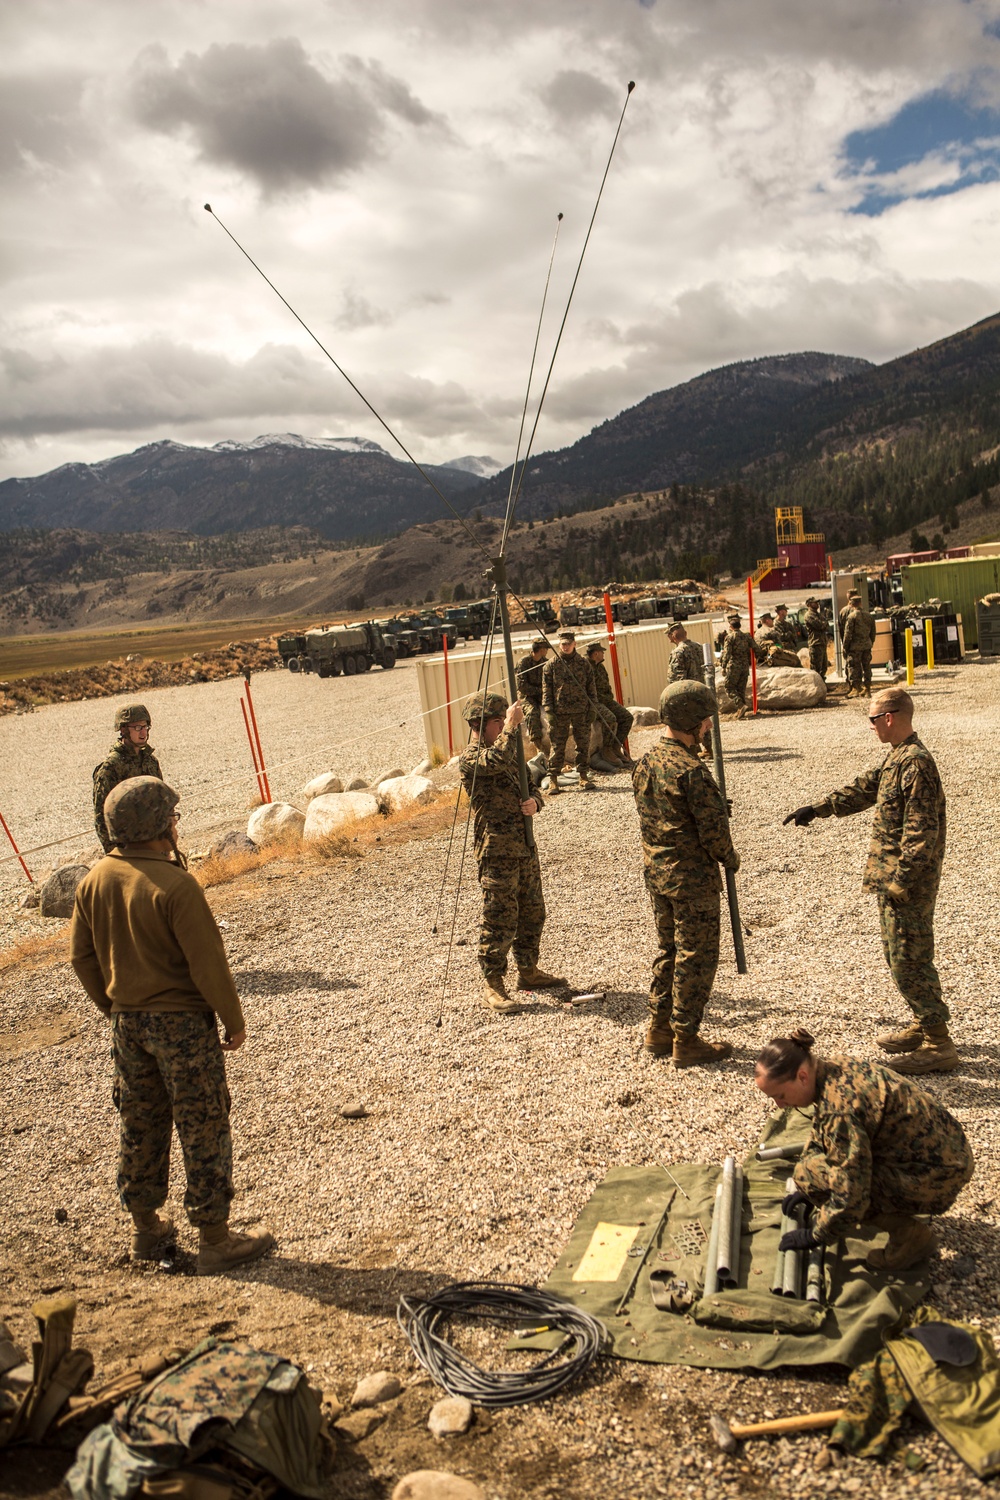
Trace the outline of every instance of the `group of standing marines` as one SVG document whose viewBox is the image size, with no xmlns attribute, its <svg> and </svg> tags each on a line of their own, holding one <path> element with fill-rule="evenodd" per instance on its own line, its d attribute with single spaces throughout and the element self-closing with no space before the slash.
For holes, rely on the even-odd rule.
<svg viewBox="0 0 1000 1500">
<path fill-rule="evenodd" d="M 120 740 L 94 774 L 95 814 L 105 853 L 78 888 L 71 937 L 71 962 L 84 988 L 112 1025 L 115 1103 L 120 1115 L 119 1195 L 133 1222 L 133 1257 L 157 1256 L 174 1228 L 159 1212 L 167 1197 L 171 1127 L 176 1126 L 184 1155 L 187 1217 L 199 1231 L 198 1271 L 212 1275 L 256 1258 L 274 1244 L 269 1233 L 233 1234 L 228 1225 L 234 1178 L 224 1053 L 242 1046 L 247 1030 L 216 922 L 176 843 L 178 795 L 164 782 L 149 743 L 150 714 L 135 704 L 115 715 Z M 796 1232 L 802 1245 L 827 1242 L 864 1216 L 890 1232 L 881 1264 L 899 1270 L 928 1252 L 930 1234 L 913 1215 L 943 1212 L 972 1175 L 972 1159 L 959 1124 L 935 1102 L 895 1075 L 950 1071 L 959 1065 L 934 960 L 933 917 L 945 846 L 945 798 L 934 759 L 912 730 L 913 702 L 895 686 L 871 700 L 869 722 L 888 753 L 882 765 L 784 819 L 802 829 L 819 819 L 876 808 L 863 888 L 876 895 L 885 961 L 914 1018 L 903 1028 L 876 1039 L 894 1073 L 876 1064 L 812 1057 L 812 1038 L 802 1030 L 770 1044 L 757 1060 L 756 1084 L 779 1105 L 815 1105 L 813 1137 L 795 1174 L 798 1194 L 818 1210 L 814 1226 Z M 703 654 L 675 624 L 668 676 L 658 709 L 666 733 L 631 769 L 646 880 L 657 936 L 645 1048 L 678 1068 L 722 1062 L 731 1045 L 700 1036 L 719 960 L 722 868 L 735 872 L 741 863 L 730 832 L 730 811 L 703 759 L 716 703 L 704 680 Z M 597 644 L 580 658 L 571 632 L 563 632 L 558 655 L 546 663 L 547 642 L 537 642 L 518 667 L 519 701 L 490 692 L 475 694 L 462 710 L 471 734 L 458 769 L 472 808 L 483 910 L 478 954 L 487 1005 L 509 1015 L 523 1007 L 506 989 L 507 958 L 513 949 L 519 992 L 557 988 L 566 982 L 538 965 L 545 912 L 540 863 L 529 823 L 544 807 L 540 789 L 521 797 L 517 747 L 522 725 L 547 761 L 553 795 L 570 730 L 576 739 L 581 788 L 589 790 L 589 730 L 611 694 L 605 725 L 624 742 L 633 717 L 614 700 Z"/>
</svg>

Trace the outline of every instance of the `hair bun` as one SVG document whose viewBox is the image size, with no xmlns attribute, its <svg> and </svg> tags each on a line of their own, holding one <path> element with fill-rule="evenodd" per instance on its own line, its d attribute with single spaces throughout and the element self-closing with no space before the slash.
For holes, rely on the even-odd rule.
<svg viewBox="0 0 1000 1500">
<path fill-rule="evenodd" d="M 797 1028 L 790 1033 L 790 1039 L 800 1046 L 804 1050 L 808 1051 L 814 1044 L 815 1039 L 808 1031 L 803 1028 Z"/>
</svg>

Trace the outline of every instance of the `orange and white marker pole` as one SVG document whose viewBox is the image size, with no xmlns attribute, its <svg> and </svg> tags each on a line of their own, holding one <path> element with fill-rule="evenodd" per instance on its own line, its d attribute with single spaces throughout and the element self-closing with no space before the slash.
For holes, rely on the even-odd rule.
<svg viewBox="0 0 1000 1500">
<path fill-rule="evenodd" d="M 0 823 L 14 851 L 29 882 L 34 884 L 34 880 L 2 814 L 0 812 Z"/>
<path fill-rule="evenodd" d="M 263 803 L 269 802 L 269 798 L 265 796 L 264 784 L 261 774 L 246 704 L 244 699 L 241 695 L 240 703 L 251 752 L 252 760 L 257 781 L 259 794 Z"/>
<path fill-rule="evenodd" d="M 443 630 L 442 635 L 442 644 L 447 724 L 449 758 L 454 756 L 451 698 L 447 630 Z"/>
<path fill-rule="evenodd" d="M 609 592 L 604 591 L 603 598 L 605 616 L 609 639 L 609 648 L 612 665 L 612 671 L 616 698 L 620 705 L 624 707 L 621 681 L 614 627 L 614 622 Z M 628 741 L 627 737 L 623 742 L 622 747 L 627 758 L 631 759 Z"/>
<path fill-rule="evenodd" d="M 262 788 L 262 794 L 266 803 L 272 803 L 272 796 L 266 771 L 263 752 L 254 709 L 250 685 L 250 671 L 247 667 L 244 671 L 246 706 L 245 712 L 249 709 L 249 723 L 252 727 L 251 746 L 253 752 L 254 742 L 256 746 L 255 768 L 258 772 L 258 778 Z M 248 725 L 248 735 L 250 730 Z"/>
<path fill-rule="evenodd" d="M 753 717 L 758 715 L 758 704 L 756 658 L 756 653 L 752 648 L 751 656 L 752 708 Z M 752 642 L 754 634 L 754 612 L 753 601 L 752 578 L 748 575 L 747 586 L 749 621 L 749 632 Z"/>
</svg>

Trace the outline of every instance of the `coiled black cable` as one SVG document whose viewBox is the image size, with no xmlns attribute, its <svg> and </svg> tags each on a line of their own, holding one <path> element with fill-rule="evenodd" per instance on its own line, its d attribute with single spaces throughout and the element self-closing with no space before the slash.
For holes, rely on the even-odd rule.
<svg viewBox="0 0 1000 1500">
<path fill-rule="evenodd" d="M 536 1288 L 522 1285 L 471 1281 L 450 1286 L 420 1301 L 400 1297 L 396 1318 L 418 1361 L 449 1395 L 464 1397 L 482 1408 L 497 1408 L 522 1404 L 550 1397 L 584 1372 L 596 1359 L 609 1336 L 603 1324 L 591 1315 Z M 531 1332 L 562 1332 L 562 1343 L 528 1369 L 486 1371 L 447 1341 L 440 1332 L 449 1319 L 456 1316 L 486 1319 L 499 1324 L 528 1324 Z M 574 1345 L 572 1351 L 561 1355 L 568 1340 Z"/>
</svg>

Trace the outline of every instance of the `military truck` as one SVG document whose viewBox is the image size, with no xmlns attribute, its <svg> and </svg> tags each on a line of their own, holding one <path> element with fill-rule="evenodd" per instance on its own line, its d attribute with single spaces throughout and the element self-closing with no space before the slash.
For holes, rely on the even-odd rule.
<svg viewBox="0 0 1000 1500">
<path fill-rule="evenodd" d="M 306 637 L 304 633 L 286 633 L 277 638 L 277 647 L 284 666 L 290 666 L 291 659 L 298 659 L 306 653 Z M 298 666 L 290 670 L 298 670 Z"/>
<path fill-rule="evenodd" d="M 446 622 L 440 615 L 433 611 L 425 611 L 420 613 L 418 629 L 423 643 L 422 648 L 425 652 L 431 653 L 443 650 L 443 641 L 446 636 L 449 649 L 453 649 L 458 644 L 458 632 L 452 624 Z"/>
<path fill-rule="evenodd" d="M 465 606 L 456 606 L 444 610 L 443 621 L 454 628 L 457 635 L 461 635 L 466 640 L 479 640 L 484 632 L 471 607 Z"/>
<path fill-rule="evenodd" d="M 392 617 L 372 622 L 380 628 L 385 639 L 395 652 L 398 661 L 419 654 L 423 648 L 419 632 L 411 626 L 409 620 L 398 617 Z"/>
<path fill-rule="evenodd" d="M 306 632 L 303 639 L 304 649 L 298 654 L 289 657 L 286 663 L 290 671 L 315 672 L 322 678 L 368 672 L 374 664 L 390 670 L 396 663 L 396 651 L 373 620 L 345 625 L 322 627 Z"/>
</svg>

